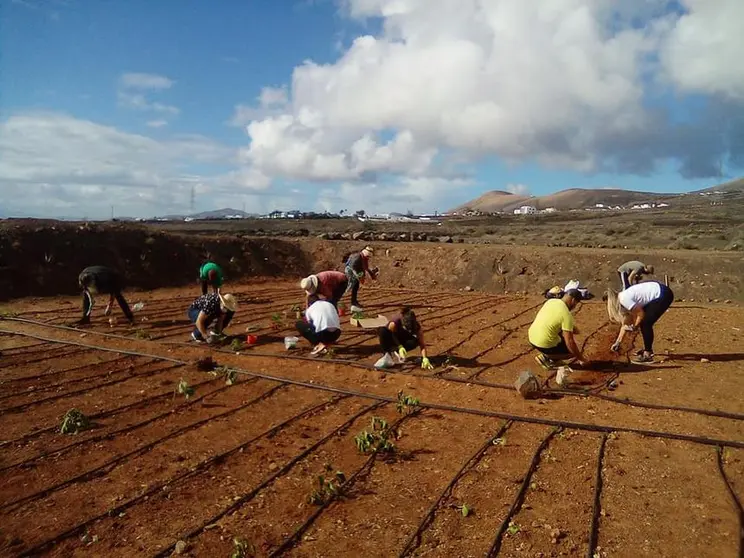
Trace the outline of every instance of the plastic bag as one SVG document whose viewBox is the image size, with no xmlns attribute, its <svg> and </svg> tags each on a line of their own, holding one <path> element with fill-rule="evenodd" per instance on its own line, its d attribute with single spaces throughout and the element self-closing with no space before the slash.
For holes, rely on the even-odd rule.
<svg viewBox="0 0 744 558">
<path fill-rule="evenodd" d="M 290 350 L 296 347 L 297 343 L 299 342 L 299 338 L 291 336 L 289 336 L 284 338 L 284 343 L 286 350 Z"/>
</svg>

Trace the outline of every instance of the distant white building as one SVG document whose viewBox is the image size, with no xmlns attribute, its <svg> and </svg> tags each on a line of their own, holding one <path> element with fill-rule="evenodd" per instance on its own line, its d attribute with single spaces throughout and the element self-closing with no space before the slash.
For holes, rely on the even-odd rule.
<svg viewBox="0 0 744 558">
<path fill-rule="evenodd" d="M 514 210 L 514 214 L 516 215 L 520 215 L 536 214 L 537 212 L 537 208 L 533 206 L 529 206 L 525 205 L 518 208 Z"/>
</svg>

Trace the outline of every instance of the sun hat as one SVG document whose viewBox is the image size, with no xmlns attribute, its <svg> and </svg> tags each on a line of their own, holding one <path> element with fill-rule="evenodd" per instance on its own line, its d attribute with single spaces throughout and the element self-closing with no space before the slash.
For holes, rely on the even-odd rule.
<svg viewBox="0 0 744 558">
<path fill-rule="evenodd" d="M 311 275 L 302 279 L 300 283 L 300 287 L 309 294 L 316 292 L 318 287 L 318 277 L 315 275 Z"/>
<path fill-rule="evenodd" d="M 365 248 L 361 251 L 367 253 L 367 255 L 370 255 L 374 253 L 374 250 L 369 246 L 365 246 Z"/>
<path fill-rule="evenodd" d="M 231 294 L 226 294 L 224 295 L 219 295 L 221 308 L 234 313 L 237 309 L 237 301 L 235 297 Z"/>
</svg>

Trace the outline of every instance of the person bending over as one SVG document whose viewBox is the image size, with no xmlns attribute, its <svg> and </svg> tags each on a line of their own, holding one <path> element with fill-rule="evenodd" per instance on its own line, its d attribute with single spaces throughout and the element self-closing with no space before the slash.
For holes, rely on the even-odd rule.
<svg viewBox="0 0 744 558">
<path fill-rule="evenodd" d="M 644 275 L 651 275 L 655 272 L 653 266 L 644 264 L 643 262 L 637 261 L 629 261 L 619 266 L 617 271 L 621 281 L 622 289 L 623 291 L 631 286 L 638 283 L 642 280 Z"/>
<path fill-rule="evenodd" d="M 408 352 L 418 347 L 421 351 L 422 358 L 421 369 L 432 370 L 433 368 L 428 357 L 422 328 L 413 310 L 405 305 L 398 314 L 384 327 L 378 328 L 378 335 L 381 348 L 384 354 L 375 366 L 382 367 L 391 366 L 396 361 L 400 363 L 405 362 Z"/>
<path fill-rule="evenodd" d="M 350 308 L 352 312 L 363 312 L 363 308 L 359 305 L 358 294 L 360 286 L 364 281 L 367 274 L 374 280 L 376 279 L 379 271 L 377 267 L 369 269 L 369 260 L 374 251 L 369 245 L 358 253 L 351 254 L 345 262 L 345 274 L 348 280 L 347 290 L 351 290 L 351 306 Z"/>
<path fill-rule="evenodd" d="M 311 355 L 317 355 L 326 353 L 329 346 L 337 342 L 341 334 L 340 321 L 337 310 L 331 302 L 323 300 L 317 300 L 310 305 L 304 314 L 307 321 L 297 321 L 296 328 L 300 334 L 314 346 Z"/>
<path fill-rule="evenodd" d="M 191 336 L 194 341 L 211 343 L 222 336 L 224 330 L 230 323 L 237 309 L 237 299 L 231 294 L 222 295 L 215 293 L 210 293 L 201 296 L 194 300 L 187 312 L 188 319 L 195 326 Z M 214 327 L 214 331 L 209 331 L 210 327 Z"/>
<path fill-rule="evenodd" d="M 626 332 L 640 329 L 645 347 L 639 353 L 634 361 L 638 363 L 650 363 L 654 361 L 653 345 L 654 341 L 654 333 L 653 326 L 670 307 L 674 299 L 674 295 L 671 289 L 663 283 L 656 281 L 647 281 L 639 284 L 633 285 L 619 293 L 612 290 L 607 291 L 607 306 L 609 318 L 614 322 L 622 325 L 617 338 L 611 349 L 615 352 L 619 351 L 624 336 Z"/>
<path fill-rule="evenodd" d="M 208 287 L 212 287 L 214 293 L 219 295 L 224 279 L 222 269 L 215 262 L 207 262 L 201 266 L 199 273 L 199 280 L 201 284 L 202 295 L 206 295 L 208 291 Z"/>
<path fill-rule="evenodd" d="M 107 316 L 111 314 L 111 307 L 114 299 L 116 299 L 130 325 L 134 323 L 134 316 L 127 302 L 122 294 L 124 283 L 120 274 L 112 269 L 104 266 L 91 266 L 84 269 L 79 276 L 79 284 L 83 291 L 82 295 L 83 303 L 83 316 L 77 324 L 82 325 L 90 324 L 90 318 L 94 302 L 93 294 L 109 294 L 109 300 L 104 312 Z"/>
<path fill-rule="evenodd" d="M 539 311 L 529 329 L 528 334 L 529 341 L 533 347 L 539 351 L 536 360 L 543 368 L 550 369 L 556 361 L 575 359 L 580 366 L 586 365 L 586 361 L 575 340 L 575 336 L 578 332 L 572 311 L 583 298 L 579 290 L 571 289 L 560 298 L 547 300 Z"/>
<path fill-rule="evenodd" d="M 329 302 L 337 309 L 338 303 L 347 290 L 349 281 L 345 273 L 337 271 L 323 271 L 305 278 L 301 280 L 300 286 L 306 293 L 307 297 L 306 304 L 307 309 L 317 300 L 324 300 Z"/>
</svg>

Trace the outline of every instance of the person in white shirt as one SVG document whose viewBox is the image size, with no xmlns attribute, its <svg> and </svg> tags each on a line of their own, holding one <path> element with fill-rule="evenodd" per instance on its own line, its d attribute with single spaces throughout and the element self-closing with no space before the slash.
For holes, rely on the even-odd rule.
<svg viewBox="0 0 744 558">
<path fill-rule="evenodd" d="M 663 283 L 656 281 L 647 281 L 630 286 L 618 294 L 610 288 L 607 293 L 607 304 L 608 314 L 611 320 L 622 325 L 616 341 L 611 348 L 615 353 L 619 351 L 625 332 L 640 329 L 643 337 L 644 349 L 638 353 L 638 358 L 633 361 L 641 364 L 653 362 L 654 356 L 653 350 L 654 336 L 653 326 L 671 305 L 674 299 L 674 295 L 671 289 Z"/>
<path fill-rule="evenodd" d="M 305 312 L 305 317 L 307 321 L 297 321 L 296 326 L 297 331 L 314 346 L 311 355 L 317 355 L 326 353 L 328 345 L 335 343 L 339 338 L 341 334 L 340 321 L 338 313 L 335 307 L 331 302 L 323 300 L 317 300 L 309 306 Z"/>
</svg>

